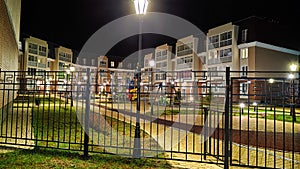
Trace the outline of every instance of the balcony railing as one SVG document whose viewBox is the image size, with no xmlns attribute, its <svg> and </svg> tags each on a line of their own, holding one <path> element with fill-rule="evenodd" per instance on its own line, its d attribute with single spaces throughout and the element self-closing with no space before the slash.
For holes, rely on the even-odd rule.
<svg viewBox="0 0 300 169">
<path fill-rule="evenodd" d="M 42 68 L 46 68 L 46 64 L 42 63 L 38 63 L 38 67 Z"/>
<path fill-rule="evenodd" d="M 215 58 L 213 59 L 209 59 L 207 63 L 209 64 L 207 65 L 220 64 L 221 63 L 219 59 Z"/>
<path fill-rule="evenodd" d="M 179 51 L 177 52 L 177 56 L 181 56 L 188 55 L 193 53 L 193 50 L 192 49 L 188 49 L 188 50 Z"/>
<path fill-rule="evenodd" d="M 167 59 L 167 55 L 163 55 L 163 56 L 156 57 L 156 61 L 160 61 L 165 60 Z"/>
<path fill-rule="evenodd" d="M 222 63 L 228 62 L 232 62 L 232 57 L 230 56 L 226 56 L 228 57 L 221 57 L 220 59 Z"/>
<path fill-rule="evenodd" d="M 177 69 L 183 69 L 188 68 L 192 68 L 192 63 L 191 62 L 189 63 L 181 64 L 177 64 Z"/>
<path fill-rule="evenodd" d="M 71 59 L 69 58 L 61 57 L 60 55 L 59 60 L 67 62 L 71 62 Z"/>
<path fill-rule="evenodd" d="M 38 53 L 37 49 L 30 49 L 29 47 L 29 53 L 35 54 L 39 54 Z"/>
<path fill-rule="evenodd" d="M 37 62 L 33 61 L 28 61 L 28 66 L 38 67 L 37 66 Z"/>
<path fill-rule="evenodd" d="M 42 51 L 39 51 L 39 55 L 44 56 L 46 56 L 46 52 Z"/>
</svg>

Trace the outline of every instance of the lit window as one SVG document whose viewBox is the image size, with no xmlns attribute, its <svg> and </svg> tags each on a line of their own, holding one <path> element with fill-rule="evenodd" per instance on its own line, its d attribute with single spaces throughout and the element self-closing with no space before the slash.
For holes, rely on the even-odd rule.
<svg viewBox="0 0 300 169">
<path fill-rule="evenodd" d="M 114 61 L 111 61 L 111 67 L 112 67 L 116 66 L 114 65 Z"/>
<path fill-rule="evenodd" d="M 240 94 L 248 94 L 248 85 L 250 85 L 246 82 L 242 82 L 241 84 L 240 82 Z"/>
<path fill-rule="evenodd" d="M 240 55 L 242 59 L 244 59 L 248 58 L 248 48 L 244 48 L 240 50 Z"/>
</svg>

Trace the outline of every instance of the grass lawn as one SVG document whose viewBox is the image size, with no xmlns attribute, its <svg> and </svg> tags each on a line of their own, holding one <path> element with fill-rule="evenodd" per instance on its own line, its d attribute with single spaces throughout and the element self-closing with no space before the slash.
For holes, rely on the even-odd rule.
<svg viewBox="0 0 300 169">
<path fill-rule="evenodd" d="M 117 155 L 93 155 L 90 160 L 82 162 L 77 162 L 80 158 L 79 154 L 70 153 L 74 151 L 66 151 L 62 152 L 57 150 L 56 151 L 47 149 L 45 150 L 44 147 L 72 150 L 83 150 L 84 131 L 78 119 L 77 120 L 76 108 L 68 105 L 57 102 L 50 106 L 46 104 L 42 106 L 34 107 L 32 110 L 33 116 L 32 123 L 34 131 L 35 141 L 36 146 L 44 150 L 43 151 L 20 151 L 15 153 L 24 154 L 24 158 L 20 159 L 26 161 L 26 156 L 35 156 L 36 152 L 43 155 L 48 154 L 42 152 L 46 151 L 50 152 L 51 156 L 47 156 L 48 160 L 64 164 L 64 165 L 77 166 L 80 168 L 87 168 L 83 165 L 86 165 L 90 168 L 169 168 L 166 162 L 163 158 L 159 161 L 151 160 L 131 160 L 131 158 L 122 158 Z M 90 113 L 90 131 L 93 131 L 90 137 L 89 150 L 99 153 L 106 152 L 115 154 L 127 154 L 129 153 L 128 149 L 123 150 L 124 146 L 133 149 L 133 144 L 135 127 L 123 121 L 118 120 L 109 116 L 100 116 L 100 113 Z M 141 130 L 141 146 L 144 147 L 156 148 L 160 149 L 156 141 L 152 139 L 147 133 Z M 62 156 L 65 161 L 61 161 L 60 157 L 55 157 L 54 153 L 59 152 L 64 155 L 67 154 L 72 154 L 66 157 Z M 143 155 L 148 156 L 153 154 L 153 151 L 146 151 L 142 151 Z M 164 154 L 160 153 L 155 156 L 149 156 L 152 157 L 164 158 Z M 37 168 L 42 168 L 43 162 L 37 164 Z M 100 118 L 105 119 L 107 127 L 103 126 L 104 124 Z M 98 131 L 106 130 L 111 133 L 106 134 Z M 36 158 L 38 162 L 40 160 L 44 161 L 45 158 L 31 157 Z M 100 162 L 95 161 L 101 158 L 105 158 Z M 118 149 L 109 147 L 114 146 L 120 147 Z M 117 161 L 115 165 L 109 165 L 115 161 Z M 52 164 L 46 162 L 45 166 Z M 111 132 L 111 129 L 115 130 L 117 132 Z M 97 142 L 97 138 L 100 138 L 100 142 Z M 108 159 L 113 157 L 114 160 L 108 160 Z M 13 157 L 18 155 L 12 154 Z M 102 142 L 104 140 L 104 148 Z M 127 163 L 123 167 L 123 163 Z M 69 158 L 74 157 L 74 160 Z M 53 168 L 57 167 L 54 164 Z M 148 165 L 149 161 L 151 164 Z"/>
<path fill-rule="evenodd" d="M 240 108 L 233 108 L 232 116 L 247 116 L 249 115 L 250 118 L 257 118 L 255 117 L 261 118 L 265 118 L 270 120 L 274 120 L 288 122 L 293 122 L 293 117 L 290 115 L 289 111 L 282 112 L 284 111 L 281 110 L 276 110 L 275 115 L 274 112 L 274 108 L 273 110 L 265 109 L 259 109 L 256 111 L 253 110 L 253 108 L 250 108 L 248 113 L 248 109 L 246 109 L 245 107 L 243 115 L 242 113 L 241 115 Z M 294 121 L 294 123 L 300 123 L 300 116 L 296 116 L 296 121 Z"/>
<path fill-rule="evenodd" d="M 6 169 L 19 168 L 83 168 L 98 168 L 115 169 L 119 168 L 126 169 L 134 169 L 132 168 L 141 169 L 150 169 L 155 168 L 168 169 L 175 168 L 166 162 L 167 161 L 152 159 L 133 159 L 114 155 L 102 154 L 91 154 L 87 160 L 84 160 L 82 155 L 77 152 L 57 150 L 41 149 L 37 150 L 16 150 L 11 152 L 5 153 L 0 153 L 0 168 Z"/>
</svg>

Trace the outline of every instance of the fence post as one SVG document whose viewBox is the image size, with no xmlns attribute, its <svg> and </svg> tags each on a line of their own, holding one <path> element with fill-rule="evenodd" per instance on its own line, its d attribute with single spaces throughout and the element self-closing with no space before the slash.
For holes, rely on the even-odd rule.
<svg viewBox="0 0 300 169">
<path fill-rule="evenodd" d="M 207 137 L 208 133 L 207 135 L 208 125 L 207 120 L 208 112 L 208 108 L 205 107 L 203 108 L 204 112 L 204 160 L 206 160 L 207 150 L 207 141 L 208 141 Z"/>
<path fill-rule="evenodd" d="M 91 72 L 90 74 L 90 68 L 87 68 L 87 75 L 86 73 L 87 77 L 86 88 L 85 94 L 86 100 L 85 109 L 86 107 L 85 114 L 85 121 L 84 126 L 85 124 L 84 128 L 85 132 L 84 137 L 84 158 L 87 159 L 88 157 L 88 153 L 89 135 L 88 136 L 89 130 L 89 122 L 90 106 L 90 88 L 91 84 L 89 83 L 91 83 L 90 76 Z"/>
<path fill-rule="evenodd" d="M 229 102 L 230 96 L 229 98 L 230 86 L 230 67 L 226 67 L 226 83 L 225 100 L 225 146 L 224 144 L 225 151 L 224 168 L 224 169 L 228 169 L 229 167 L 229 157 L 230 153 L 229 146 L 229 128 Z"/>
</svg>

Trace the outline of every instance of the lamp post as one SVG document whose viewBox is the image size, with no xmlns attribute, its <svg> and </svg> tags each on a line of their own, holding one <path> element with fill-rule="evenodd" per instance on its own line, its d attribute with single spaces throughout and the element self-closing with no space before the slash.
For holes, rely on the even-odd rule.
<svg viewBox="0 0 300 169">
<path fill-rule="evenodd" d="M 258 110 L 258 104 L 256 102 L 252 102 L 254 103 L 252 104 L 254 108 L 254 112 L 257 112 Z"/>
<path fill-rule="evenodd" d="M 272 84 L 274 83 L 274 79 L 270 78 L 272 79 L 269 79 L 269 86 L 270 100 L 270 111 L 272 111 Z"/>
<path fill-rule="evenodd" d="M 136 123 L 135 134 L 134 143 L 133 158 L 140 158 L 141 154 L 140 135 L 140 92 L 141 72 L 141 59 L 142 39 L 142 24 L 143 20 L 142 19 L 146 12 L 149 2 L 148 0 L 134 0 L 134 2 L 136 13 L 139 17 L 139 28 L 138 47 L 138 54 L 137 73 L 137 97 L 136 116 Z"/>
<path fill-rule="evenodd" d="M 240 111 L 242 115 L 244 112 L 245 103 L 244 105 L 244 103 L 240 103 L 239 107 L 240 105 Z"/>
</svg>

